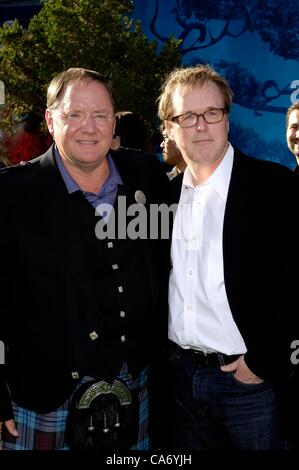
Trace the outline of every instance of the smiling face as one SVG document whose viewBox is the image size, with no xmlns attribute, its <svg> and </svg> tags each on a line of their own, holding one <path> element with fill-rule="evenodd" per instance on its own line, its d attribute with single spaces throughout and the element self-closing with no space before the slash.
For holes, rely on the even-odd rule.
<svg viewBox="0 0 299 470">
<path fill-rule="evenodd" d="M 207 167 L 211 174 L 218 165 L 223 157 L 228 147 L 228 119 L 227 114 L 224 114 L 223 120 L 217 123 L 211 124 L 206 123 L 201 115 L 196 126 L 187 128 L 181 128 L 178 123 L 167 121 L 165 123 L 168 135 L 175 141 L 183 156 L 187 164 L 194 168 Z M 193 87 L 177 87 L 174 91 L 172 97 L 172 109 L 171 116 L 175 116 L 190 112 L 201 114 L 211 108 L 225 108 L 224 98 L 219 88 L 215 83 L 208 81 L 201 86 L 197 85 Z"/>
<path fill-rule="evenodd" d="M 103 115 L 110 116 L 114 115 L 113 105 L 108 92 L 103 84 L 95 80 L 71 82 L 67 87 L 60 103 L 55 109 L 47 109 L 45 116 L 49 131 L 52 135 L 62 158 L 67 166 L 76 167 L 85 171 L 91 171 L 100 166 L 106 157 L 112 142 L 115 125 L 115 117 L 109 117 L 105 123 L 99 122 L 95 117 L 99 112 Z M 72 115 L 81 115 L 85 118 L 80 121 L 69 119 Z"/>
<path fill-rule="evenodd" d="M 288 118 L 288 122 L 286 134 L 287 144 L 289 149 L 295 156 L 297 160 L 298 165 L 299 163 L 299 109 L 295 109 L 295 110 L 291 112 Z"/>
</svg>

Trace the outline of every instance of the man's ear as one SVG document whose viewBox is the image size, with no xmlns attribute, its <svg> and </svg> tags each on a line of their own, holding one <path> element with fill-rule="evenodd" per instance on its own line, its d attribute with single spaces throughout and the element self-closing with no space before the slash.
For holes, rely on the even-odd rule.
<svg viewBox="0 0 299 470">
<path fill-rule="evenodd" d="M 45 112 L 45 118 L 49 132 L 52 136 L 54 139 L 54 132 L 53 119 L 51 110 L 47 108 Z"/>
</svg>

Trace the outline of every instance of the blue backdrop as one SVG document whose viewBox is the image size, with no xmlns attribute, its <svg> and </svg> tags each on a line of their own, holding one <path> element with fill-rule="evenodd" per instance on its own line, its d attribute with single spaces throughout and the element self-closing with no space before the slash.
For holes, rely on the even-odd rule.
<svg viewBox="0 0 299 470">
<path fill-rule="evenodd" d="M 234 102 L 230 118 L 231 125 L 230 140 L 242 150 L 251 155 L 261 158 L 280 162 L 293 168 L 295 160 L 287 148 L 285 138 L 285 112 L 292 103 L 299 100 L 299 24 L 298 19 L 299 1 L 275 0 L 215 0 L 134 0 L 134 19 L 141 19 L 142 27 L 149 39 L 157 39 L 159 48 L 170 35 L 181 39 L 182 64 L 208 63 L 226 77 L 230 84 L 234 93 Z"/>
</svg>

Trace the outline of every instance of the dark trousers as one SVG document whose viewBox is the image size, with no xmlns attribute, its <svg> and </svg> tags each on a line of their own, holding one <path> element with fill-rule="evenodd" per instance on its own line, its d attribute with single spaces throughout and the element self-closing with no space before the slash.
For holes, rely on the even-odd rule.
<svg viewBox="0 0 299 470">
<path fill-rule="evenodd" d="M 194 450 L 223 449 L 262 450 L 285 449 L 286 444 L 281 432 L 278 416 L 277 405 L 272 388 L 268 383 L 256 384 L 248 384 L 242 383 L 235 379 L 233 373 L 220 371 L 221 363 L 217 364 L 217 355 L 213 357 L 213 361 L 205 361 L 202 355 L 191 354 L 177 347 L 170 356 L 168 366 L 168 389 L 171 395 L 169 403 L 170 437 L 170 446 L 177 449 Z"/>
</svg>

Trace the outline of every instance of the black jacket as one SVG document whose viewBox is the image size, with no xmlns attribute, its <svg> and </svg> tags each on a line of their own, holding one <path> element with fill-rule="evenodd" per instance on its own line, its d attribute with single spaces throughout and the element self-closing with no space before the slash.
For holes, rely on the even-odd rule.
<svg viewBox="0 0 299 470">
<path fill-rule="evenodd" d="M 247 346 L 248 351 L 245 355 L 245 360 L 248 366 L 256 375 L 272 382 L 279 381 L 289 373 L 291 351 L 290 345 L 292 340 L 299 338 L 298 322 L 299 312 L 298 300 L 295 295 L 298 272 L 298 257 L 294 249 L 297 231 L 297 217 L 293 216 L 298 212 L 299 190 L 297 180 L 289 169 L 273 162 L 259 160 L 248 157 L 235 149 L 233 166 L 224 216 L 223 239 L 224 275 L 226 292 L 233 317 Z M 183 175 L 179 175 L 171 182 L 174 201 L 178 202 L 181 189 Z"/>
<path fill-rule="evenodd" d="M 81 377 L 87 372 L 95 342 L 91 340 L 89 333 L 95 330 L 99 333 L 98 342 L 105 336 L 101 321 L 101 306 L 93 288 L 93 280 L 79 225 L 71 205 L 70 198 L 54 160 L 53 149 L 24 166 L 6 169 L 0 176 L 1 224 L 0 243 L 3 248 L 0 265 L 1 303 L 0 339 L 6 344 L 6 366 L 0 366 L 0 419 L 8 419 L 11 415 L 4 381 L 7 380 L 13 399 L 18 405 L 41 412 L 48 412 L 57 408 L 68 398 L 78 382 L 72 376 L 72 371 L 79 371 Z M 145 320 L 141 311 L 128 326 L 128 348 L 124 356 L 133 370 L 137 371 L 146 366 L 151 357 L 155 355 L 166 336 L 167 316 L 167 244 L 156 240 L 145 239 L 137 242 L 143 245 L 143 262 L 149 284 L 149 298 L 143 300 L 149 307 L 151 315 Z M 140 189 L 146 197 L 146 205 L 165 201 L 168 181 L 156 158 L 135 153 L 111 152 L 124 183 L 122 190 L 128 201 L 135 202 L 135 192 Z M 72 318 L 80 319 L 76 336 Z M 102 360 L 109 363 L 109 354 Z M 138 277 L 135 281 L 138 290 Z"/>
</svg>

